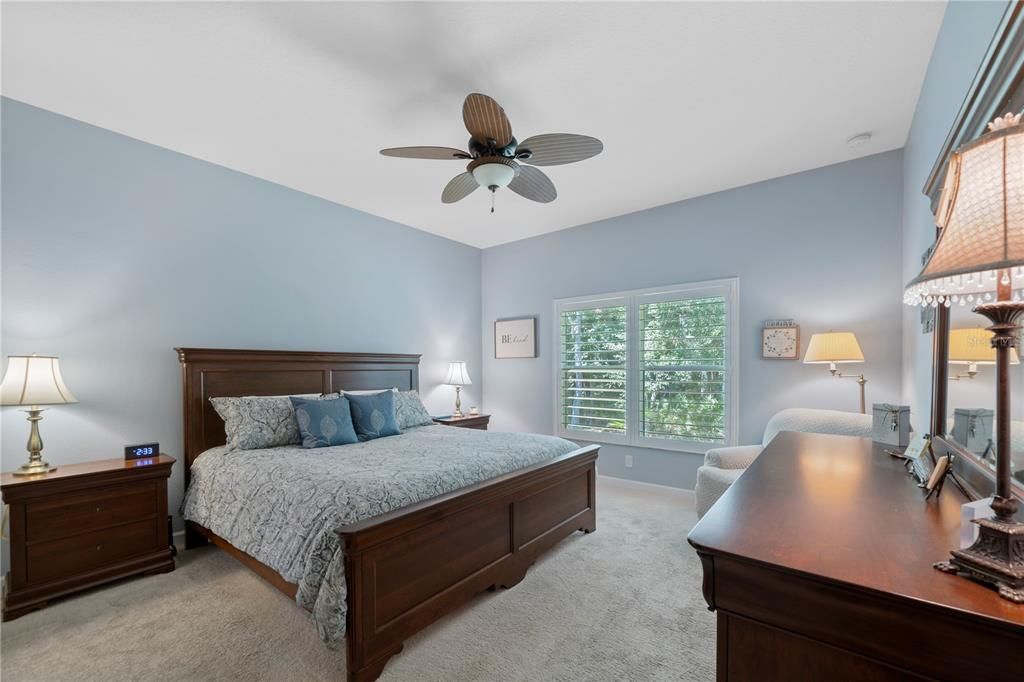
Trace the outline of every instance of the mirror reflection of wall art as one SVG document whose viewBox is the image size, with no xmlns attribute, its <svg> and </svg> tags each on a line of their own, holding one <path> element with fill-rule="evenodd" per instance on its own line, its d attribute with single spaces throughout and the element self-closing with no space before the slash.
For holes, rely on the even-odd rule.
<svg viewBox="0 0 1024 682">
<path fill-rule="evenodd" d="M 929 334 L 934 332 L 936 319 L 936 308 L 929 306 L 921 306 L 920 317 L 922 330 L 922 334 Z M 926 264 L 934 248 L 934 244 L 923 253 L 921 258 L 922 266 Z"/>
<path fill-rule="evenodd" d="M 536 317 L 526 317 L 513 319 L 497 320 L 494 324 L 495 359 L 523 358 L 537 358 Z"/>
</svg>

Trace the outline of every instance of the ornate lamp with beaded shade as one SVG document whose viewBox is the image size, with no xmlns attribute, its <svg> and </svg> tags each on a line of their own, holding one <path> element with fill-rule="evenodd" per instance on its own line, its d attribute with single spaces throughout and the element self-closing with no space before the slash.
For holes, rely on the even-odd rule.
<svg viewBox="0 0 1024 682">
<path fill-rule="evenodd" d="M 920 274 L 906 286 L 904 301 L 912 305 L 933 306 L 974 305 L 973 310 L 989 319 L 996 365 L 997 390 L 996 409 L 996 490 L 992 506 L 995 518 L 979 521 L 979 538 L 969 549 L 953 550 L 951 559 L 935 567 L 995 586 L 1003 597 L 1024 604 L 1024 524 L 1014 518 L 1019 506 L 1011 491 L 1010 384 L 1011 351 L 1018 344 L 1019 323 L 1024 313 L 1024 131 L 1020 115 L 1007 114 L 989 124 L 989 132 L 952 153 L 935 221 L 941 232 L 931 256 Z"/>
<path fill-rule="evenodd" d="M 31 355 L 27 356 L 10 356 L 0 389 L 0 403 L 4 406 L 25 406 L 31 426 L 27 448 L 30 454 L 29 461 L 13 472 L 16 475 L 30 475 L 47 473 L 57 468 L 42 460 L 41 454 L 43 443 L 39 433 L 38 422 L 42 419 L 40 406 L 77 403 L 77 400 L 64 383 L 60 370 L 59 357 Z"/>
</svg>

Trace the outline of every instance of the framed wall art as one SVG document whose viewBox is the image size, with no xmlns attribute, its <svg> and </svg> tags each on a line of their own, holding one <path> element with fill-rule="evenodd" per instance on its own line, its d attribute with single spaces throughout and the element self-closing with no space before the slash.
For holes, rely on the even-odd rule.
<svg viewBox="0 0 1024 682">
<path fill-rule="evenodd" d="M 498 359 L 537 358 L 536 316 L 498 320 L 494 322 L 494 357 Z"/>
<path fill-rule="evenodd" d="M 767 359 L 779 359 L 794 360 L 798 359 L 800 350 L 800 328 L 792 319 L 782 320 L 765 321 L 762 331 L 762 358 Z"/>
</svg>

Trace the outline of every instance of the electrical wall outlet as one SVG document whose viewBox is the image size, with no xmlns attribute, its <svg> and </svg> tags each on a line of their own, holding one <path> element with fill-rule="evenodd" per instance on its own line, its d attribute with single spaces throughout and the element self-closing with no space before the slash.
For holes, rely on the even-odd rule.
<svg viewBox="0 0 1024 682">
<path fill-rule="evenodd" d="M 632 468 L 633 466 L 633 456 L 631 455 L 625 455 L 625 467 L 628 468 Z"/>
</svg>

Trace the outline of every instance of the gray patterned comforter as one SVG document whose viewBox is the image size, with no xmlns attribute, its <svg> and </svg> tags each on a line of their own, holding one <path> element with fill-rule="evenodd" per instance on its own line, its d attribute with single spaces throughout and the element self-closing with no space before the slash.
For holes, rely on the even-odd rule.
<svg viewBox="0 0 1024 682">
<path fill-rule="evenodd" d="M 400 435 L 360 443 L 313 449 L 291 446 L 254 450 L 227 451 L 224 447 L 210 449 L 195 460 L 182 509 L 184 518 L 202 525 L 298 585 L 296 603 L 311 611 L 322 639 L 333 647 L 345 637 L 346 585 L 339 540 L 334 529 L 559 456 L 576 448 L 572 442 L 554 437 L 531 434 L 497 433 L 435 425 L 406 430 Z"/>
</svg>

